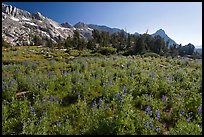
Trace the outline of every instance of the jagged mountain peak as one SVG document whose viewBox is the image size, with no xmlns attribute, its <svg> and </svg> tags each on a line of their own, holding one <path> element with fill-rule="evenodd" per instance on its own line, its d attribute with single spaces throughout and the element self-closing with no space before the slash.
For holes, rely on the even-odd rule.
<svg viewBox="0 0 204 137">
<path fill-rule="evenodd" d="M 65 22 L 61 24 L 62 27 L 69 28 L 74 28 L 70 23 L 66 22 Z"/>
<path fill-rule="evenodd" d="M 151 35 L 154 37 L 158 35 L 162 37 L 166 43 L 167 41 L 168 43 L 168 48 L 170 48 L 170 46 L 174 45 L 174 44 L 178 46 L 178 44 L 167 35 L 163 29 L 160 29 L 158 30 L 154 33 Z"/>
<path fill-rule="evenodd" d="M 83 29 L 84 28 L 88 28 L 88 26 L 83 22 L 79 22 L 74 25 L 75 28 L 79 28 Z"/>
<path fill-rule="evenodd" d="M 161 34 L 162 35 L 166 34 L 164 30 L 162 29 L 160 29 L 156 31 L 156 34 Z"/>
<path fill-rule="evenodd" d="M 41 20 L 45 19 L 47 17 L 45 17 L 39 12 L 37 12 L 33 15 L 35 15 L 36 19 Z"/>
</svg>

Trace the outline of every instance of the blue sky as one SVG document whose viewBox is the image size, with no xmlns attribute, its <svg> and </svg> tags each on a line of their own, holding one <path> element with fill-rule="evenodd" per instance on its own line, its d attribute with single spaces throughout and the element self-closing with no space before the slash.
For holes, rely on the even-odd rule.
<svg viewBox="0 0 204 137">
<path fill-rule="evenodd" d="M 34 13 L 38 11 L 42 13 L 42 15 L 46 16 L 60 23 L 67 22 L 73 25 L 80 21 L 88 24 L 92 24 L 105 25 L 111 27 L 123 29 L 130 33 L 145 33 L 148 28 L 149 35 L 155 32 L 160 28 L 164 30 L 168 36 L 174 40 L 179 44 L 185 45 L 191 43 L 197 46 L 202 46 L 202 2 L 7 2 L 4 4 L 9 4 L 28 11 Z"/>
</svg>

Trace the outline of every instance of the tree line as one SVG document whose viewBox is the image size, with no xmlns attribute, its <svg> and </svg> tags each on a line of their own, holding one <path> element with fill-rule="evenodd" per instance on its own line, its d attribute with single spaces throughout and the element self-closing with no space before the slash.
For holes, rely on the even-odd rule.
<svg viewBox="0 0 204 137">
<path fill-rule="evenodd" d="M 86 40 L 82 38 L 81 39 L 80 33 L 78 30 L 74 30 L 74 34 L 73 37 L 67 37 L 66 41 L 59 37 L 56 39 L 57 43 L 55 43 L 51 40 L 49 39 L 41 39 L 39 36 L 35 35 L 33 36 L 31 45 L 39 46 L 40 45 L 44 45 L 51 48 L 57 47 L 60 48 L 64 48 L 68 49 L 68 51 L 71 49 L 81 50 L 88 49 L 107 55 L 116 53 L 124 55 L 140 55 L 151 52 L 163 56 L 176 56 L 180 55 L 181 56 L 190 55 L 194 54 L 194 45 L 190 44 L 184 46 L 180 45 L 173 45 L 168 48 L 168 45 L 169 41 L 165 42 L 164 39 L 159 36 L 152 37 L 152 36 L 146 33 L 138 35 L 131 34 L 127 33 L 123 30 L 119 32 L 112 34 L 107 33 L 109 32 L 99 31 L 94 29 L 92 32 L 92 39 Z M 5 41 L 2 41 L 3 47 L 4 45 L 8 46 L 8 43 L 5 44 Z"/>
</svg>

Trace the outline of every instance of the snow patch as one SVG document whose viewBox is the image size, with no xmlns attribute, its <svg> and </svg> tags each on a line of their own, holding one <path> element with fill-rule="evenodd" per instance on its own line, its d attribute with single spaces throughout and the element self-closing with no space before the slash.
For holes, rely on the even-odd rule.
<svg viewBox="0 0 204 137">
<path fill-rule="evenodd" d="M 33 26 L 39 26 L 35 24 L 30 22 L 26 22 L 26 24 L 29 24 Z"/>
<path fill-rule="evenodd" d="M 12 16 L 11 15 L 11 19 L 15 21 L 19 21 L 19 19 Z"/>
<path fill-rule="evenodd" d="M 88 29 L 88 30 L 93 31 L 93 29 L 89 28 Z"/>
<path fill-rule="evenodd" d="M 22 20 L 30 21 L 30 19 L 23 17 L 22 16 Z"/>
</svg>

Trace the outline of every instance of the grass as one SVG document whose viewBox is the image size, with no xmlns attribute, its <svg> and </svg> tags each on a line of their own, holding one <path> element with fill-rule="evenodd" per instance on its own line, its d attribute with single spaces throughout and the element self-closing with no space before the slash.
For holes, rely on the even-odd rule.
<svg viewBox="0 0 204 137">
<path fill-rule="evenodd" d="M 68 135 L 87 134 L 125 134 L 138 135 L 179 134 L 202 134 L 202 115 L 197 108 L 202 107 L 202 94 L 201 87 L 202 63 L 198 60 L 188 60 L 172 58 L 158 57 L 130 56 L 112 55 L 106 56 L 93 54 L 90 50 L 81 51 L 73 50 L 66 52 L 58 50 L 52 50 L 42 47 L 19 47 L 16 49 L 11 49 L 7 50 L 3 49 L 2 80 L 2 134 L 32 134 L 37 135 L 64 134 Z M 25 92 L 30 92 L 23 96 L 17 96 L 17 93 L 22 93 Z M 49 51 L 48 55 L 39 52 L 43 50 Z M 149 105 L 150 111 L 146 110 Z M 163 101 L 162 96 L 166 97 Z M 32 53 L 30 50 L 36 50 Z M 159 117 L 156 112 L 159 111 Z M 184 110 L 184 114 L 180 113 Z M 53 57 L 48 58 L 49 55 Z"/>
</svg>

